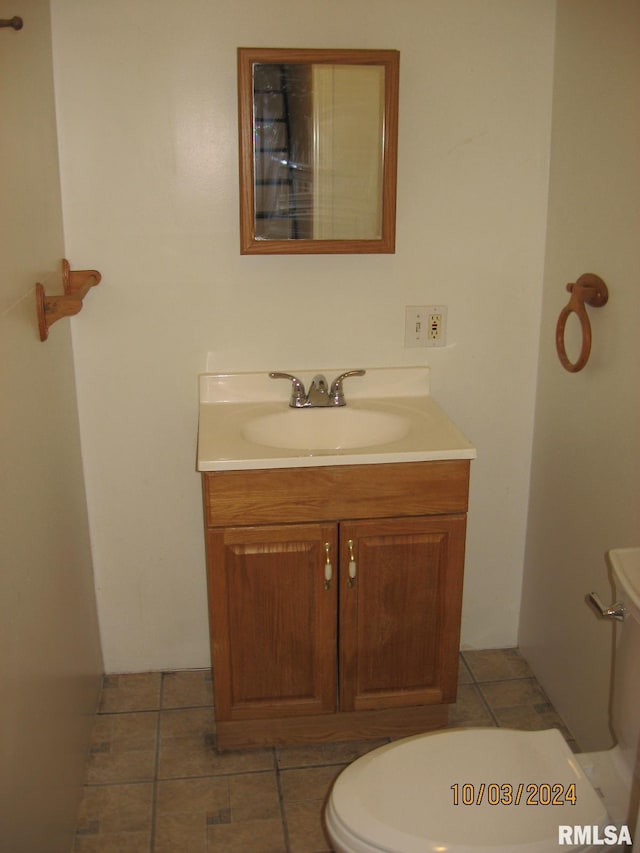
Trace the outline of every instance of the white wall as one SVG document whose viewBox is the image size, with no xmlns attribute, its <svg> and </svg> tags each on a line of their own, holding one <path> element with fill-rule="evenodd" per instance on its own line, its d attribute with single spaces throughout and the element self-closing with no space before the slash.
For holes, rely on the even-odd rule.
<svg viewBox="0 0 640 853">
<path fill-rule="evenodd" d="M 467 647 L 509 646 L 516 642 L 528 495 L 546 215 L 555 2 L 551 0 L 325 0 L 216 3 L 186 0 L 178 8 L 167 0 L 57 0 L 52 16 L 66 248 L 75 265 L 97 267 L 104 281 L 73 328 L 83 447 L 102 638 L 108 672 L 208 664 L 203 537 L 199 478 L 195 471 L 198 377 L 211 350 L 220 370 L 432 364 L 433 393 L 479 448 L 473 465 L 463 635 Z M 401 53 L 397 254 L 391 256 L 243 257 L 239 256 L 235 52 L 238 46 L 396 47 Z M 404 305 L 448 304 L 448 348 L 436 351 L 404 350 Z"/>
<path fill-rule="evenodd" d="M 24 17 L 23 31 L 0 31 L 0 187 L 0 484 L 0 668 L 1 676 L 0 729 L 0 849 L 14 853 L 66 853 L 71 847 L 78 801 L 84 777 L 86 753 L 102 673 L 86 507 L 81 461 L 69 320 L 55 324 L 46 343 L 39 341 L 35 305 L 35 283 L 40 280 L 52 294 L 61 292 L 60 263 L 64 253 L 57 156 L 48 4 L 33 0 L 0 0 L 0 18 Z"/>
<path fill-rule="evenodd" d="M 603 553 L 610 548 L 638 545 L 640 510 L 640 335 L 640 289 L 637 282 L 640 265 L 640 101 L 640 4 L 635 0 L 579 0 L 561 0 L 558 6 L 549 215 L 541 335 L 540 369 L 532 473 L 531 502 L 520 635 L 520 646 L 584 749 L 602 748 L 610 742 L 607 715 L 612 626 L 596 619 L 584 602 L 584 595 L 594 589 L 609 603 L 613 596 L 607 577 Z M 599 274 L 610 288 L 609 304 L 599 309 L 588 309 L 593 333 L 592 356 L 583 371 L 573 375 L 562 369 L 555 352 L 554 339 L 557 316 L 570 297 L 564 286 L 586 271 Z"/>
</svg>

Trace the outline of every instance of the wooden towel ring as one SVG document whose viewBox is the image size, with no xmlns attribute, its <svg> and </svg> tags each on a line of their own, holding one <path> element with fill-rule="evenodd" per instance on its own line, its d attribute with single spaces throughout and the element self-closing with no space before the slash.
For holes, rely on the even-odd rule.
<svg viewBox="0 0 640 853">
<path fill-rule="evenodd" d="M 602 279 L 595 274 L 587 273 L 580 276 L 576 282 L 567 284 L 566 289 L 572 294 L 569 302 L 560 313 L 556 328 L 556 349 L 561 363 L 566 370 L 573 373 L 580 371 L 586 364 L 590 355 L 592 335 L 588 315 L 585 307 L 585 303 L 593 307 L 600 307 L 606 304 L 608 300 L 608 288 Z M 564 343 L 565 327 L 569 316 L 572 312 L 576 314 L 580 322 L 582 331 L 582 344 L 580 353 L 576 362 L 572 363 L 567 356 Z"/>
</svg>

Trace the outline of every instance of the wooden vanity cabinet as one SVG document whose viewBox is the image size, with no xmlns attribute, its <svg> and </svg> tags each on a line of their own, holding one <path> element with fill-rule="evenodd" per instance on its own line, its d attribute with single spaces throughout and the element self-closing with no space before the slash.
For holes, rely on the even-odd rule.
<svg viewBox="0 0 640 853">
<path fill-rule="evenodd" d="M 456 691 L 469 468 L 468 460 L 437 462 L 203 473 L 211 645 L 218 748 L 410 734 L 446 725 L 448 703 L 455 701 Z"/>
</svg>

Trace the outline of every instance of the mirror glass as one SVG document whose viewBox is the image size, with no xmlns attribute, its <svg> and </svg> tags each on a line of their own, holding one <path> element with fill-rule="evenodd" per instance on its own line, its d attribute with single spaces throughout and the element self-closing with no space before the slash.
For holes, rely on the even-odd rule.
<svg viewBox="0 0 640 853">
<path fill-rule="evenodd" d="M 239 48 L 238 53 L 241 253 L 354 253 L 395 251 L 395 216 L 399 53 L 395 51 L 261 49 Z"/>
</svg>

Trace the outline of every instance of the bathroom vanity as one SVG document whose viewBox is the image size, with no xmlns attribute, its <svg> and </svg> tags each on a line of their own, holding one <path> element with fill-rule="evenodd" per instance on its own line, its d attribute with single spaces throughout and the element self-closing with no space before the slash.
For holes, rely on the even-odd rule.
<svg viewBox="0 0 640 853">
<path fill-rule="evenodd" d="M 328 447 L 292 448 L 291 418 L 308 418 L 308 435 L 314 435 L 316 415 L 288 409 L 285 388 L 267 380 L 261 393 L 249 388 L 255 374 L 241 374 L 230 394 L 226 377 L 202 376 L 198 468 L 202 471 L 211 644 L 218 748 L 227 748 L 408 734 L 444 726 L 449 702 L 455 702 L 470 462 L 476 451 L 428 396 L 428 368 L 370 371 L 347 388 L 348 408 L 369 414 L 358 416 L 356 436 L 347 415 L 342 439 L 332 434 L 340 412 L 324 412 Z M 367 424 L 379 421 L 378 414 L 400 419 L 384 440 Z M 268 430 L 256 435 L 255 423 L 282 417 L 276 439 Z"/>
</svg>

